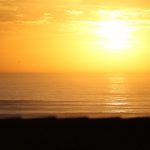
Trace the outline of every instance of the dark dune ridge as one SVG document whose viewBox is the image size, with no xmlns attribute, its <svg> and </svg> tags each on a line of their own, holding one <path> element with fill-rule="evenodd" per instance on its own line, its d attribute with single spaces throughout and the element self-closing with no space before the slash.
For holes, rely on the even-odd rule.
<svg viewBox="0 0 150 150">
<path fill-rule="evenodd" d="M 114 148 L 115 149 L 139 149 L 141 150 L 146 149 L 150 149 L 150 118 L 121 119 L 120 118 L 100 119 L 89 119 L 87 118 L 69 119 L 43 118 L 44 119 L 27 119 L 25 120 L 17 118 L 11 119 L 0 119 L 0 138 L 1 136 L 0 144 L 0 148 L 4 147 L 3 149 L 23 150 L 27 150 L 31 149 L 33 150 L 62 149 L 68 150 L 85 149 L 83 150 L 89 149 L 93 150 L 98 149 Z"/>
</svg>

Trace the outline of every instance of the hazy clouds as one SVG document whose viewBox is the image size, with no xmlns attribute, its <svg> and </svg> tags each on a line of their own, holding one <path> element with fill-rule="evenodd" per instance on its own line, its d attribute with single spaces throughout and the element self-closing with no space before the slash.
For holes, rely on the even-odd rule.
<svg viewBox="0 0 150 150">
<path fill-rule="evenodd" d="M 10 70 L 22 70 L 24 71 L 32 69 L 39 70 L 40 65 L 43 70 L 49 70 L 49 68 L 64 68 L 70 67 L 70 61 L 75 68 L 81 65 L 80 61 L 84 64 L 91 66 L 95 64 L 101 63 L 99 57 L 96 57 L 96 62 L 94 58 L 98 55 L 94 54 L 91 62 L 91 56 L 93 53 L 93 47 L 97 48 L 97 44 L 101 39 L 100 35 L 96 33 L 99 32 L 102 27 L 98 25 L 104 20 L 123 20 L 127 26 L 137 28 L 142 28 L 141 32 L 138 32 L 135 37 L 139 37 L 138 41 L 142 41 L 146 47 L 149 40 L 149 34 L 150 22 L 150 9 L 148 8 L 149 4 L 148 0 L 136 0 L 132 1 L 126 0 L 127 1 L 119 0 L 56 0 L 0 0 L 0 42 L 1 46 L 0 55 L 0 63 L 3 71 Z M 142 36 L 147 38 L 140 39 Z M 91 53 L 86 52 L 91 50 Z M 150 56 L 146 54 L 145 56 Z M 23 62 L 19 64 L 18 62 Z"/>
<path fill-rule="evenodd" d="M 0 0 L 0 31 L 3 32 L 9 29 L 10 27 L 10 30 L 17 25 L 39 25 L 55 23 L 62 23 L 74 21 L 100 21 L 104 19 L 108 19 L 139 20 L 149 20 L 150 18 L 150 9 L 145 7 L 146 6 L 148 7 L 150 2 L 146 1 L 139 0 L 135 0 L 134 2 L 125 1 L 121 0 L 111 0 L 109 1 L 101 0 L 54 0 L 21 0 Z M 123 9 L 119 9 L 121 8 L 127 4 L 130 4 L 131 7 L 126 7 Z M 111 8 L 111 13 L 110 11 Z"/>
<path fill-rule="evenodd" d="M 109 19 L 108 11 L 103 8 L 115 4 L 124 4 L 125 2 L 121 0 L 115 0 L 107 1 L 107 2 L 103 0 L 98 1 L 96 0 L 54 0 L 56 1 L 50 0 L 35 0 L 37 1 L 31 0 L 0 0 L 0 22 L 15 22 L 15 21 L 19 22 L 43 21 L 43 23 L 48 21 L 59 21 L 57 22 L 72 20 L 96 20 L 100 19 L 99 20 L 104 18 Z M 121 19 L 149 19 L 150 15 L 150 12 L 148 8 L 139 8 L 137 7 L 126 11 L 115 10 L 113 12 L 115 18 L 120 20 L 119 15 L 117 17 L 117 11 L 120 12 L 119 11 L 123 14 Z M 140 0 L 134 1 L 134 5 L 140 6 L 138 4 L 142 3 L 142 5 L 141 6 L 146 4 Z M 147 6 L 149 4 L 148 0 L 147 2 Z M 92 7 L 87 7 L 90 6 Z"/>
</svg>

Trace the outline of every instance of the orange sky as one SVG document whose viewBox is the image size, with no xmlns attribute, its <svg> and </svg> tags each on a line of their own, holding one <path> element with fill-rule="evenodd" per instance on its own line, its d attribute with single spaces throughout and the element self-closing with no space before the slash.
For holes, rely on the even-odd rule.
<svg viewBox="0 0 150 150">
<path fill-rule="evenodd" d="M 107 1 L 101 0 L 39 0 L 35 1 L 33 0 L 0 0 L 0 72 L 48 72 L 92 71 L 96 72 L 111 71 L 150 71 L 149 55 L 150 55 L 149 49 L 150 21 L 150 9 L 149 11 L 150 2 L 145 0 L 136 0 L 132 1 L 114 0 Z"/>
</svg>

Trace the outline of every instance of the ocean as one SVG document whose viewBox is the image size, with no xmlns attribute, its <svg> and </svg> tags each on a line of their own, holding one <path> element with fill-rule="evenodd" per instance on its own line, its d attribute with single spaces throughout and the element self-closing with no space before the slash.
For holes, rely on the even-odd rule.
<svg viewBox="0 0 150 150">
<path fill-rule="evenodd" d="M 91 118 L 112 117 L 129 117 L 150 116 L 150 74 L 146 73 L 0 73 L 0 117 L 20 117 L 24 118 L 35 117 L 43 117 L 47 116 L 54 117 L 87 117 Z"/>
</svg>

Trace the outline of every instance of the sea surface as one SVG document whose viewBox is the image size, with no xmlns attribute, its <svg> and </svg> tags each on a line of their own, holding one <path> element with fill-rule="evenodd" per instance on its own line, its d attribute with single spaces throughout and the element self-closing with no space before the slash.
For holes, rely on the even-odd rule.
<svg viewBox="0 0 150 150">
<path fill-rule="evenodd" d="M 16 116 L 25 118 L 32 117 L 41 117 L 45 116 L 62 117 L 88 117 L 92 118 L 99 117 L 131 117 L 146 116 L 150 116 L 150 74 L 146 73 L 81 73 L 0 73 L 0 117 L 11 117 Z"/>
</svg>

